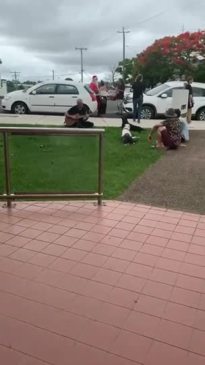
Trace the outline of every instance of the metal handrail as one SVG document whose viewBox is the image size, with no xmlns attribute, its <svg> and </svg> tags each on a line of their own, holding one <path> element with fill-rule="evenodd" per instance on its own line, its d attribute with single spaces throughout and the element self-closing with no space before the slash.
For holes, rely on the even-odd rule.
<svg viewBox="0 0 205 365">
<path fill-rule="evenodd" d="M 3 136 L 4 161 L 5 179 L 5 187 L 6 191 L 4 194 L 0 194 L 0 200 L 6 200 L 8 209 L 12 206 L 11 202 L 17 199 L 52 199 L 59 198 L 57 199 L 68 198 L 91 198 L 97 199 L 98 205 L 102 205 L 103 189 L 103 158 L 104 136 L 104 129 L 88 129 L 66 128 L 54 128 L 20 127 L 0 127 L 0 132 Z M 21 193 L 13 194 L 11 184 L 11 169 L 9 149 L 9 135 L 36 135 L 43 136 L 41 135 L 66 136 L 72 135 L 81 136 L 95 136 L 99 137 L 99 147 L 98 170 L 98 191 L 93 193 L 81 192 L 75 193 L 67 192 L 63 192 L 45 193 L 47 192 L 37 193 L 33 192 L 27 193 Z"/>
</svg>

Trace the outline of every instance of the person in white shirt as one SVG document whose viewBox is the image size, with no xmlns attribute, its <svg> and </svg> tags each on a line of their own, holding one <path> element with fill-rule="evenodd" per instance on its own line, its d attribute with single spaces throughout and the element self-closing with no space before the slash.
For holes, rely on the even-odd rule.
<svg viewBox="0 0 205 365">
<path fill-rule="evenodd" d="M 178 117 L 181 124 L 181 132 L 182 142 L 189 142 L 190 137 L 189 136 L 189 130 L 186 117 L 186 114 L 182 115 L 180 109 L 175 109 L 175 112 L 177 116 Z"/>
</svg>

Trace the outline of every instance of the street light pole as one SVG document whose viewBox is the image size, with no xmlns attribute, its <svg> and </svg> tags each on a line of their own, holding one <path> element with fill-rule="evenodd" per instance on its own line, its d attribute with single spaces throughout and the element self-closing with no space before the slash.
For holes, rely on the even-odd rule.
<svg viewBox="0 0 205 365">
<path fill-rule="evenodd" d="M 75 49 L 80 51 L 81 63 L 81 82 L 83 82 L 83 74 L 84 70 L 83 65 L 83 51 L 86 51 L 87 49 L 88 48 L 80 47 L 76 47 Z"/>
</svg>

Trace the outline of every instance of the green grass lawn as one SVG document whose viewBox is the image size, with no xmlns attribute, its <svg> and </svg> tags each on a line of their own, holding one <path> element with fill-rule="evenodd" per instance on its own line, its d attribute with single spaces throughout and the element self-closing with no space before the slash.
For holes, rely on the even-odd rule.
<svg viewBox="0 0 205 365">
<path fill-rule="evenodd" d="M 79 190 L 88 192 L 97 191 L 98 147 L 97 137 L 78 137 L 74 136 L 64 137 L 48 136 L 50 137 L 28 136 L 10 136 L 10 151 L 12 167 L 12 180 L 13 192 L 33 192 L 72 191 L 78 192 Z M 128 187 L 130 183 L 144 172 L 147 168 L 161 157 L 161 153 L 157 150 L 151 149 L 147 141 L 147 131 L 141 133 L 140 139 L 135 145 L 129 146 L 124 146 L 120 140 L 121 128 L 106 128 L 105 135 L 105 150 L 104 167 L 104 198 L 117 198 Z M 3 157 L 2 138 L 0 135 L 0 175 L 3 177 Z M 0 179 L 0 193 L 4 192 L 3 179 Z"/>
</svg>

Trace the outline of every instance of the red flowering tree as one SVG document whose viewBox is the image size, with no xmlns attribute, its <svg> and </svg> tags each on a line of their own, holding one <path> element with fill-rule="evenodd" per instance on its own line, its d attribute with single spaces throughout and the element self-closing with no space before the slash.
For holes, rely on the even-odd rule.
<svg viewBox="0 0 205 365">
<path fill-rule="evenodd" d="M 176 36 L 170 36 L 157 40 L 150 46 L 148 48 L 138 55 L 135 61 L 135 71 L 143 73 L 144 76 L 152 86 L 159 82 L 164 82 L 171 78 L 175 75 L 180 76 L 189 74 L 193 75 L 195 79 L 204 78 L 204 80 L 197 80 L 200 81 L 205 81 L 205 30 L 192 33 L 187 32 Z"/>
</svg>

